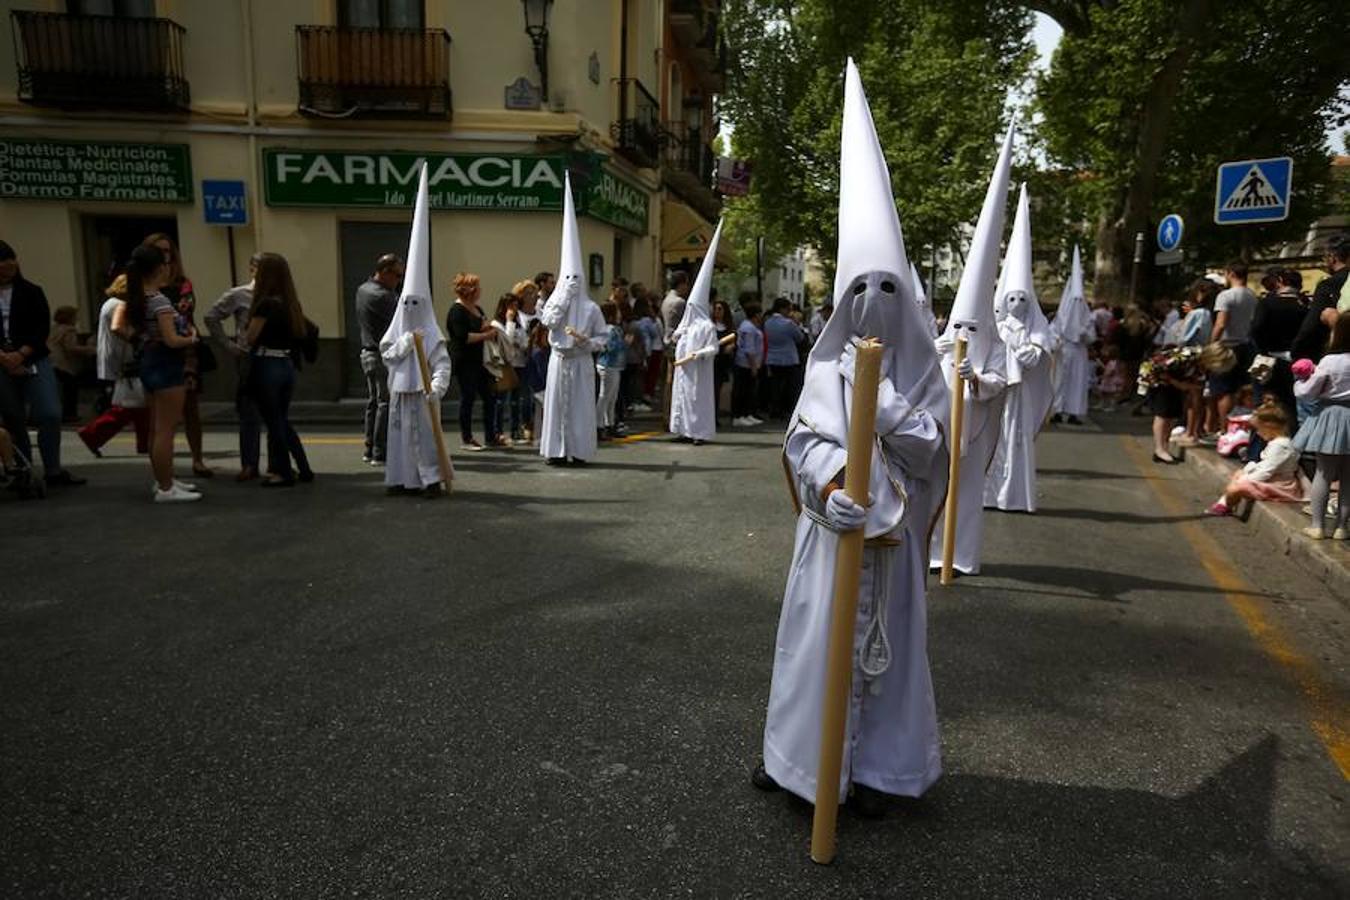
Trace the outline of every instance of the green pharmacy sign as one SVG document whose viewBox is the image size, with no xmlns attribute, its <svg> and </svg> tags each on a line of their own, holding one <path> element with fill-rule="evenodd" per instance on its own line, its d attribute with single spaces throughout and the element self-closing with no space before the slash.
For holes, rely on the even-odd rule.
<svg viewBox="0 0 1350 900">
<path fill-rule="evenodd" d="M 605 170 L 599 170 L 586 191 L 581 204 L 583 213 L 627 231 L 642 235 L 647 234 L 649 217 L 649 195 L 637 186 Z"/>
<path fill-rule="evenodd" d="M 268 206 L 303 207 L 410 207 L 415 197 L 419 170 L 424 160 L 428 165 L 429 202 L 433 209 L 517 211 L 559 211 L 562 207 L 563 162 L 561 157 L 501 154 L 370 153 L 264 149 L 264 196 Z"/>
<path fill-rule="evenodd" d="M 183 144 L 154 144 L 0 139 L 0 199 L 28 199 L 66 201 L 102 201 L 168 203 L 190 203 L 193 199 L 193 183 L 188 146 Z"/>
<path fill-rule="evenodd" d="M 561 155 L 424 153 L 408 152 L 373 153 L 297 150 L 269 148 L 263 151 L 265 204 L 274 207 L 410 207 L 414 200 L 419 170 L 424 161 L 428 166 L 429 201 L 432 209 L 561 212 L 566 158 Z M 635 234 L 647 234 L 649 195 L 639 187 L 599 168 L 578 200 L 579 212 Z"/>
</svg>

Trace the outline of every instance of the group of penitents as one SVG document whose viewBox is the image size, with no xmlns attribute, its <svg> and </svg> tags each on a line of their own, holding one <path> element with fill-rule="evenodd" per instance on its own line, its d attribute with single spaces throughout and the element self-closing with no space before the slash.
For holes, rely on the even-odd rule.
<svg viewBox="0 0 1350 900">
<path fill-rule="evenodd" d="M 1088 319 L 1078 255 L 1053 327 L 1042 314 L 1032 282 L 1029 200 L 1023 185 L 1000 272 L 999 255 L 1011 168 L 1012 127 L 1004 137 L 946 330 L 940 334 L 906 252 L 888 170 L 857 71 L 850 59 L 846 69 L 840 164 L 838 245 L 832 314 L 808 357 L 801 396 L 787 427 L 783 450 L 798 525 L 776 642 L 762 758 L 750 780 L 763 791 L 786 790 L 816 805 L 811 858 L 832 861 L 838 804 L 849 801 L 864 817 L 884 814 L 891 797 L 919 797 L 942 773 L 937 717 L 926 647 L 926 584 L 930 568 L 979 573 L 983 508 L 1035 511 L 1035 441 L 1052 403 L 1070 414 L 1086 403 L 1086 368 L 1074 353 L 1087 338 Z M 380 346 L 392 374 L 387 480 L 390 485 L 448 489 L 453 472 L 440 435 L 439 402 L 449 382 L 449 356 L 430 299 L 426 171 L 419 184 L 405 280 L 396 315 Z M 538 451 L 552 464 L 585 463 L 597 453 L 594 354 L 602 350 L 609 332 L 598 305 L 587 296 L 570 176 L 565 185 L 558 283 L 539 316 L 551 346 Z M 709 307 L 712 272 L 722 225 L 718 223 L 679 324 L 669 415 L 671 431 L 698 444 L 714 434 L 715 398 L 712 365 L 719 346 Z M 1064 371 L 1052 386 L 1051 354 L 1058 349 Z"/>
</svg>

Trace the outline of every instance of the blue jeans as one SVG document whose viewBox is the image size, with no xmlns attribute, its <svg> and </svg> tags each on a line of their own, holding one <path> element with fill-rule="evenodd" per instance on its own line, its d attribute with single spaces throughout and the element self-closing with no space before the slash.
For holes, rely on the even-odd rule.
<svg viewBox="0 0 1350 900">
<path fill-rule="evenodd" d="M 251 393 L 267 428 L 268 472 L 287 480 L 294 478 L 295 473 L 291 465 L 291 455 L 294 454 L 301 474 L 308 474 L 309 468 L 303 447 L 289 420 L 289 408 L 296 380 L 296 371 L 291 359 L 257 356 L 251 360 L 250 377 Z"/>
<path fill-rule="evenodd" d="M 238 380 L 235 400 L 239 424 L 239 445 L 241 468 L 248 468 L 257 471 L 260 463 L 260 448 L 262 424 L 258 408 L 251 394 L 248 381 L 249 359 L 245 356 L 238 364 Z"/>
<path fill-rule="evenodd" d="M 0 421 L 10 434 L 17 449 L 31 460 L 32 448 L 27 426 L 30 418 L 37 428 L 39 448 L 46 477 L 60 473 L 61 411 L 59 391 L 54 371 L 49 358 L 44 358 L 35 363 L 36 374 L 16 377 L 0 368 Z"/>
</svg>

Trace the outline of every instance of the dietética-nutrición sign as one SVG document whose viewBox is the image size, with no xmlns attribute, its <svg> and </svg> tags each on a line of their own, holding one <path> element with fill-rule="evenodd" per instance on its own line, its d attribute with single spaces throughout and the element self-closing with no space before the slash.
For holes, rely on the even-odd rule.
<svg viewBox="0 0 1350 900">
<path fill-rule="evenodd" d="M 33 140 L 0 140 L 0 199 L 29 199 L 67 201 L 192 202 L 193 194 L 189 149 L 187 145 Z"/>
</svg>

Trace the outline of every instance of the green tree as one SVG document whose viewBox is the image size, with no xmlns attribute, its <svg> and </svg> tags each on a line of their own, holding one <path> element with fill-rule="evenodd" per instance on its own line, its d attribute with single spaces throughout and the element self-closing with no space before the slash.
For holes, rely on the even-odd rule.
<svg viewBox="0 0 1350 900">
<path fill-rule="evenodd" d="M 741 213 L 739 225 L 755 228 L 777 247 L 813 246 L 828 263 L 835 254 L 842 76 L 846 58 L 852 55 L 859 68 L 891 172 L 895 195 L 911 258 L 922 264 L 927 246 L 958 241 L 958 227 L 977 215 L 1007 116 L 1007 94 L 1027 79 L 1033 54 L 1028 38 L 1031 14 L 1022 6 L 986 0 L 727 0 L 723 14 L 732 63 L 720 110 L 733 126 L 733 153 L 753 164 L 751 196 L 730 206 Z"/>
<path fill-rule="evenodd" d="M 1347 102 L 1340 92 L 1350 75 L 1345 35 L 1350 32 L 1350 5 L 1334 0 L 1230 0 L 1221 4 L 1213 0 L 1051 0 L 1026 4 L 1053 17 L 1065 31 L 1050 68 L 1037 82 L 1036 105 L 1043 118 L 1041 137 L 1052 162 L 1079 175 L 1066 185 L 1075 205 L 1090 211 L 1096 254 L 1095 293 L 1116 303 L 1128 298 L 1135 233 L 1146 233 L 1151 251 L 1153 226 L 1166 212 L 1180 211 L 1187 220 L 1187 249 L 1213 261 L 1296 236 L 1328 208 L 1330 151 L 1323 136 L 1332 123 L 1347 121 Z M 1289 221 L 1235 227 L 1213 225 L 1215 167 L 1223 160 L 1289 155 L 1295 159 L 1295 188 Z"/>
</svg>

